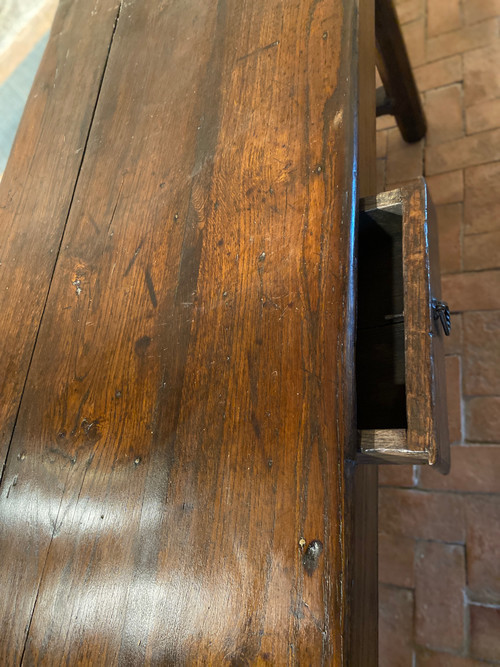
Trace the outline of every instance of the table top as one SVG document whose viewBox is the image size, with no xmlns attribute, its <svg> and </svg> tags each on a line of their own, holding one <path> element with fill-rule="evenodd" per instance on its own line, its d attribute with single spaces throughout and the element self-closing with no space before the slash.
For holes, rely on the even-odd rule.
<svg viewBox="0 0 500 667">
<path fill-rule="evenodd" d="M 353 438 L 354 232 L 357 174 L 357 18 L 355 2 L 196 0 L 151 3 L 83 0 L 61 4 L 0 189 L 0 306 L 2 310 L 0 360 L 0 453 L 6 463 L 0 489 L 2 663 L 83 660 L 91 663 L 240 664 L 257 661 L 273 664 L 344 664 L 349 607 Z"/>
</svg>

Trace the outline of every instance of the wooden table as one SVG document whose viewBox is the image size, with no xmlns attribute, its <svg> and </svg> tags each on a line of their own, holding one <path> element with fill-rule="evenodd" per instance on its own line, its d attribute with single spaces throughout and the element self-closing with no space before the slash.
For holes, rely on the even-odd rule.
<svg viewBox="0 0 500 667">
<path fill-rule="evenodd" d="M 82 0 L 61 3 L 0 189 L 0 387 L 0 456 L 5 463 L 0 490 L 0 663 L 5 664 L 219 664 L 375 665 L 377 661 L 376 567 L 376 467 L 356 464 L 354 369 L 355 315 L 355 234 L 358 197 L 374 193 L 374 26 L 372 2 L 348 0 L 196 0 L 143 2 Z"/>
</svg>

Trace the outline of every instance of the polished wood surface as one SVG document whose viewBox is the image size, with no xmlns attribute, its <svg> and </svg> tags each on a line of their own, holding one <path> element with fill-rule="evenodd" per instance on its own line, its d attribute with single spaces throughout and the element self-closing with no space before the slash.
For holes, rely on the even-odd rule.
<svg viewBox="0 0 500 667">
<path fill-rule="evenodd" d="M 19 135 L 49 127 L 56 146 L 41 148 L 34 137 L 18 144 L 0 187 L 0 201 L 7 202 L 32 150 L 32 185 L 19 184 L 30 205 L 0 209 L 0 228 L 10 230 L 17 262 L 0 267 L 16 294 L 5 298 L 8 316 L 2 319 L 2 357 L 12 388 L 2 425 L 9 448 L 0 489 L 1 664 L 376 664 L 376 573 L 373 546 L 376 476 L 355 466 L 354 355 L 354 236 L 357 198 L 358 16 L 355 2 L 207 1 L 62 3 L 58 17 L 68 18 L 69 47 L 55 25 L 49 48 L 63 60 L 74 49 L 77 65 L 93 72 L 90 89 L 75 78 L 58 84 L 58 64 L 46 56 L 36 82 L 53 99 L 54 110 L 46 121 L 31 96 Z M 55 95 L 68 96 L 81 111 L 66 134 Z M 360 143 L 360 164 L 371 163 L 371 129 Z M 33 233 L 33 222 L 45 209 L 48 220 L 40 237 Z M 20 253 L 29 234 L 34 250 Z M 49 151 L 70 156 L 60 164 Z M 63 169 L 71 157 L 72 173 Z"/>
<path fill-rule="evenodd" d="M 394 5 L 393 0 L 375 0 L 375 15 L 377 58 L 377 67 L 382 81 L 389 105 L 404 139 L 408 142 L 420 141 L 426 134 L 427 125 L 423 108 L 413 74 Z"/>
<path fill-rule="evenodd" d="M 27 372 L 58 253 L 84 154 L 118 8 L 117 0 L 107 0 L 98 4 L 92 15 L 87 3 L 62 2 L 53 23 L 52 33 L 25 109 L 8 164 L 0 185 L 0 302 L 1 324 L 0 366 L 0 462 L 4 463 L 20 403 Z M 89 29 L 75 33 L 75 27 L 89 21 Z"/>
</svg>

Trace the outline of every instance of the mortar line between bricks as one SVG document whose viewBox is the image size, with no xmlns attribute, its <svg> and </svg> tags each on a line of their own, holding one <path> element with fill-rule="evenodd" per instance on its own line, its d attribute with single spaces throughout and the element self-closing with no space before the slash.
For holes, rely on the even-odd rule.
<svg viewBox="0 0 500 667">
<path fill-rule="evenodd" d="M 454 85 L 463 84 L 463 78 L 461 79 L 457 79 L 444 84 L 427 89 L 423 91 L 419 90 L 419 94 L 425 94 L 429 92 L 437 91 Z M 443 143 L 447 143 L 450 141 L 456 141 L 454 140 L 449 140 L 447 141 L 441 142 L 432 145 L 437 146 Z M 459 171 L 456 169 L 452 169 L 447 172 L 440 172 L 442 173 L 449 173 L 455 171 Z M 480 130 L 472 134 L 476 134 L 482 131 L 489 131 L 487 130 Z M 459 200 L 459 202 L 448 202 L 451 203 L 459 203 L 463 200 Z M 464 134 L 465 137 L 470 135 Z M 424 65 L 419 67 L 426 67 Z M 442 205 L 448 205 L 446 204 L 439 204 Z M 415 70 L 419 68 L 415 68 L 414 72 Z M 470 106 L 466 108 L 471 108 Z"/>
<path fill-rule="evenodd" d="M 467 438 L 463 441 L 465 446 L 498 446 L 498 443 L 494 442 L 488 440 L 482 441 L 476 438 L 472 440 Z M 500 395 L 499 394 L 485 396 L 483 395 L 470 396 L 466 396 L 463 398 L 467 401 L 482 399 L 500 399 Z"/>
<path fill-rule="evenodd" d="M 468 605 L 473 606 L 478 606 L 490 608 L 498 610 L 500 610 L 500 603 L 492 603 L 476 601 L 470 599 L 467 594 L 467 601 Z"/>
<path fill-rule="evenodd" d="M 493 393 L 495 394 L 465 394 L 464 397 L 468 399 L 487 398 L 499 398 L 499 394 L 497 393 Z M 483 442 L 479 440 L 470 441 L 479 444 L 483 444 Z M 497 443 L 490 443 L 493 444 L 499 444 Z"/>
<path fill-rule="evenodd" d="M 464 237 L 471 237 L 488 234 L 500 233 L 500 229 L 487 230 L 479 231 L 475 231 L 467 232 L 464 227 Z M 497 161 L 487 162 L 477 166 L 482 166 L 490 164 L 493 164 Z M 498 265 L 492 269 L 482 269 L 485 270 L 493 270 L 498 269 Z M 465 203 L 461 200 L 458 202 L 452 202 L 455 203 Z M 468 272 L 475 272 L 475 270 L 467 271 Z"/>
<path fill-rule="evenodd" d="M 424 538 L 416 537 L 409 537 L 408 535 L 389 533 L 384 533 L 382 529 L 380 535 L 386 535 L 392 537 L 404 537 L 408 539 L 412 539 L 416 542 L 422 543 L 441 544 L 448 546 L 456 546 L 465 548 L 467 542 L 460 542 L 428 539 Z M 398 588 L 407 588 L 405 587 L 395 586 Z"/>
<path fill-rule="evenodd" d="M 482 496 L 500 496 L 500 491 L 471 491 L 451 489 L 440 489 L 420 487 L 419 488 L 411 487 L 403 487 L 384 485 L 378 488 L 396 489 L 399 490 L 416 492 L 428 494 L 432 493 L 435 494 L 441 494 L 463 496 L 467 495 Z"/>
<path fill-rule="evenodd" d="M 496 39 L 498 39 L 498 27 L 497 29 L 497 35 L 495 40 L 487 41 L 480 45 L 469 48 L 465 48 L 462 50 L 432 59 L 428 59 L 426 47 L 426 62 L 423 64 L 427 65 L 458 55 L 463 56 L 465 53 L 469 53 L 473 51 L 480 50 L 495 43 Z M 485 23 L 494 21 L 497 17 L 493 16 L 474 23 L 464 25 L 460 28 L 442 33 L 433 37 L 426 38 L 427 46 L 430 41 L 439 39 L 444 35 L 450 35 L 453 33 L 461 32 L 472 26 L 478 26 Z M 420 19 L 415 19 L 416 21 Z"/>
<path fill-rule="evenodd" d="M 464 620 L 464 630 L 465 634 L 464 639 L 465 647 L 464 645 L 465 654 L 468 655 L 470 654 L 470 645 L 471 641 L 470 626 L 470 616 L 469 601 L 467 592 L 467 588 L 468 584 L 467 579 L 468 572 L 467 567 L 467 549 L 465 549 L 465 572 L 466 586 L 463 592 L 464 601 L 465 605 Z"/>
<path fill-rule="evenodd" d="M 403 586 L 399 586 L 395 584 L 387 583 L 380 581 L 380 585 L 392 590 L 401 590 L 409 592 L 413 594 L 415 590 L 415 588 Z"/>
<path fill-rule="evenodd" d="M 470 269 L 462 271 L 450 272 L 442 273 L 441 276 L 453 276 L 467 274 L 478 274 L 488 272 L 500 272 L 499 266 L 494 266 L 494 267 L 478 269 Z"/>
</svg>

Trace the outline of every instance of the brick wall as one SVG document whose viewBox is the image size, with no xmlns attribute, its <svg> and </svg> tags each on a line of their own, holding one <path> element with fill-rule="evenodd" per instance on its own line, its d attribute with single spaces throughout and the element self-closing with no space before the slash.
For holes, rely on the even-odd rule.
<svg viewBox="0 0 500 667">
<path fill-rule="evenodd" d="M 412 146 L 403 143 L 391 117 L 377 119 L 378 191 L 383 191 L 424 173 L 437 209 L 440 242 L 443 294 L 453 313 L 453 332 L 447 343 L 446 369 L 453 470 L 448 477 L 418 466 L 381 467 L 379 501 L 380 667 L 475 667 L 500 663 L 500 81 L 499 0 L 397 0 L 397 7 L 418 86 L 424 102 L 429 128 L 426 140 Z"/>
</svg>

